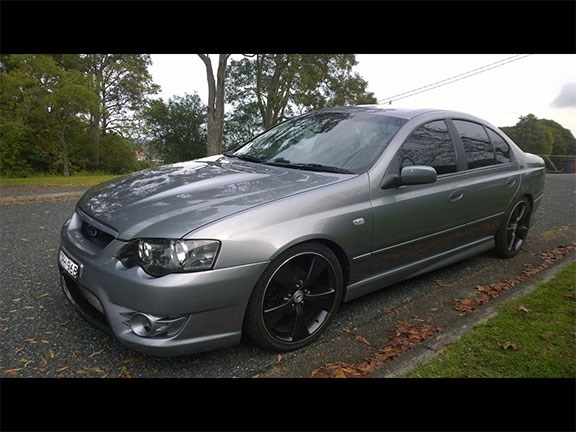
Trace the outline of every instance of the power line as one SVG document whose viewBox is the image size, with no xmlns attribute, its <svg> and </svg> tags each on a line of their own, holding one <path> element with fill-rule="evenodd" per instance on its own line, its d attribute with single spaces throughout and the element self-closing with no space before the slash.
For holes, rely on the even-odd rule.
<svg viewBox="0 0 576 432">
<path fill-rule="evenodd" d="M 453 83 L 490 70 L 494 69 L 530 56 L 532 54 L 528 54 L 524 55 L 515 55 L 466 72 L 441 80 L 406 92 L 400 93 L 390 97 L 379 99 L 378 103 L 389 103 L 422 93 Z"/>
</svg>

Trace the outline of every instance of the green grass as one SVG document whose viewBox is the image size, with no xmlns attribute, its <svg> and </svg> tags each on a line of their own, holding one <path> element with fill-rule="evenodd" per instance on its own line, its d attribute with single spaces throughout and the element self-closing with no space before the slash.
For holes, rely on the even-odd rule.
<svg viewBox="0 0 576 432">
<path fill-rule="evenodd" d="M 92 186 L 114 178 L 119 176 L 111 175 L 78 175 L 69 177 L 59 176 L 45 176 L 22 178 L 0 178 L 0 186 L 19 186 L 17 185 L 27 186 Z"/>
<path fill-rule="evenodd" d="M 534 291 L 526 296 L 502 305 L 497 316 L 480 325 L 449 347 L 442 353 L 411 372 L 408 377 L 533 377 L 576 377 L 576 263 L 572 263 L 550 281 L 541 285 Z M 517 349 L 502 347 L 507 342 L 514 344 Z M 518 310 L 522 304 L 529 312 Z"/>
</svg>

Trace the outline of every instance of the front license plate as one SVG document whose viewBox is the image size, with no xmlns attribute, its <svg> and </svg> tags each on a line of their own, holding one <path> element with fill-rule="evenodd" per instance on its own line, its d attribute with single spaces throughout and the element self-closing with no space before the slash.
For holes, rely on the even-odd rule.
<svg viewBox="0 0 576 432">
<path fill-rule="evenodd" d="M 79 271 L 79 265 L 77 264 L 71 259 L 61 250 L 60 249 L 59 258 L 59 262 L 62 268 L 71 276 L 75 279 L 79 278 L 78 277 Z"/>
</svg>

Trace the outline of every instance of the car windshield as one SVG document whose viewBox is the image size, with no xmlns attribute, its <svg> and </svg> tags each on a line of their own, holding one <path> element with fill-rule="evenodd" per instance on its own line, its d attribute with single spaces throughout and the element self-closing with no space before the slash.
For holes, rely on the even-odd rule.
<svg viewBox="0 0 576 432">
<path fill-rule="evenodd" d="M 349 173 L 360 173 L 371 167 L 406 120 L 379 114 L 348 112 L 316 112 L 289 120 L 261 134 L 244 146 L 228 155 L 251 161 L 300 169 Z"/>
</svg>

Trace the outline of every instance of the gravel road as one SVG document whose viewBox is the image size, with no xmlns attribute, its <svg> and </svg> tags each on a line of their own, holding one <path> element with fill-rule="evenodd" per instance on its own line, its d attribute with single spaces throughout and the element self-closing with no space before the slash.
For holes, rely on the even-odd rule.
<svg viewBox="0 0 576 432">
<path fill-rule="evenodd" d="M 67 301 L 61 291 L 57 266 L 57 256 L 60 227 L 73 211 L 75 201 L 65 200 L 0 206 L 0 278 L 2 293 L 0 300 L 0 377 L 247 377 L 266 374 L 278 368 L 279 356 L 248 343 L 231 348 L 177 358 L 157 358 L 133 352 L 84 321 Z M 310 368 L 319 366 L 329 359 L 339 358 L 346 361 L 346 347 L 335 348 L 329 341 L 338 341 L 344 329 L 352 329 L 360 335 L 364 326 L 399 309 L 410 316 L 411 303 L 424 297 L 431 304 L 438 304 L 439 313 L 454 313 L 447 307 L 454 299 L 455 291 L 443 289 L 436 281 L 442 280 L 451 285 L 462 282 L 462 294 L 474 289 L 476 285 L 515 276 L 526 262 L 536 262 L 538 252 L 574 242 L 575 198 L 575 175 L 549 175 L 546 194 L 524 251 L 514 260 L 502 261 L 487 253 L 421 277 L 394 286 L 344 305 L 332 325 L 314 347 L 283 355 L 281 360 L 297 364 L 300 357 L 310 363 L 306 369 L 294 368 L 290 376 L 309 376 Z M 358 343 L 349 337 L 340 343 L 357 347 L 348 354 L 357 357 Z"/>
</svg>

